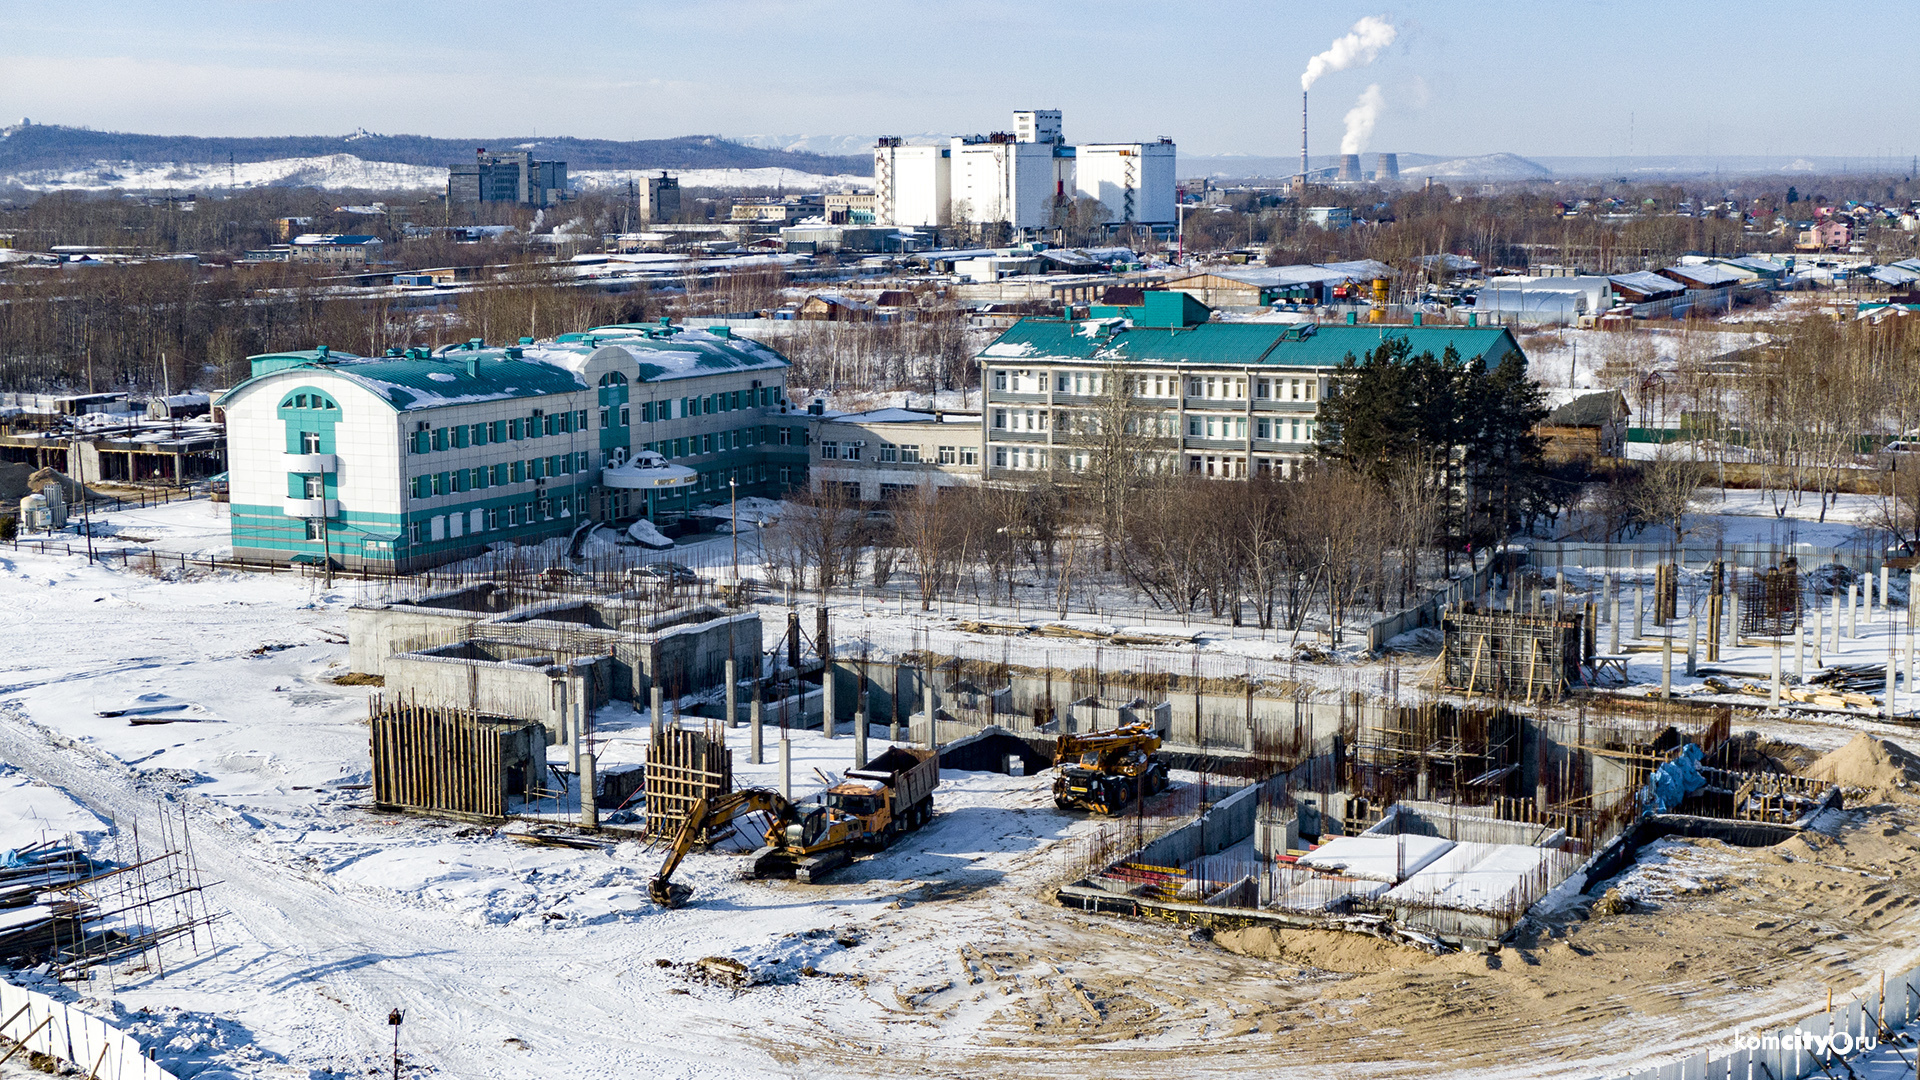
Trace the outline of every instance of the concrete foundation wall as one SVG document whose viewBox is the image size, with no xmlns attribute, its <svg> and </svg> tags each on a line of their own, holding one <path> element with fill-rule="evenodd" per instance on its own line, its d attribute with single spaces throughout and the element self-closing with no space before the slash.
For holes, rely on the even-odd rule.
<svg viewBox="0 0 1920 1080">
<path fill-rule="evenodd" d="M 370 675 L 386 675 L 389 657 L 447 643 L 468 637 L 480 616 L 471 613 L 405 606 L 375 608 L 350 608 L 348 612 L 349 664 L 351 672 Z"/>
<path fill-rule="evenodd" d="M 392 694 L 436 706 L 470 709 L 483 715 L 528 720 L 541 723 L 551 744 L 565 744 L 568 736 L 566 707 L 584 695 L 589 711 L 605 703 L 605 687 L 611 683 L 610 663 L 606 657 L 583 658 L 564 664 L 533 664 L 416 652 L 389 657 L 386 666 L 387 689 Z M 447 651 L 462 651 L 462 646 L 448 646 Z"/>
</svg>

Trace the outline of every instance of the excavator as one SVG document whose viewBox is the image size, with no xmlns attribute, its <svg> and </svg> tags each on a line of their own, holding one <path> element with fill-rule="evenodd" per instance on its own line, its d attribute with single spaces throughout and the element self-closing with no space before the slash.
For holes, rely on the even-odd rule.
<svg viewBox="0 0 1920 1080">
<path fill-rule="evenodd" d="M 688 887 L 671 883 L 671 876 L 690 849 L 703 838 L 751 813 L 763 813 L 770 819 L 763 845 L 753 853 L 753 877 L 789 877 L 806 884 L 851 861 L 857 850 L 883 848 L 900 836 L 932 819 L 932 791 L 938 782 L 938 759 L 931 750 L 893 746 L 863 769 L 849 770 L 842 782 L 828 789 L 823 804 L 806 810 L 770 789 L 749 788 L 697 801 L 689 811 L 649 889 L 650 897 L 662 907 L 677 907 L 692 894 Z"/>
<path fill-rule="evenodd" d="M 1062 809 L 1082 809 L 1103 814 L 1115 814 L 1137 795 L 1143 799 L 1164 790 L 1169 784 L 1168 766 L 1156 755 L 1162 741 L 1149 722 L 1138 722 L 1107 730 L 1061 735 L 1057 741 L 1055 762 L 1058 772 L 1052 788 L 1056 805 Z"/>
</svg>

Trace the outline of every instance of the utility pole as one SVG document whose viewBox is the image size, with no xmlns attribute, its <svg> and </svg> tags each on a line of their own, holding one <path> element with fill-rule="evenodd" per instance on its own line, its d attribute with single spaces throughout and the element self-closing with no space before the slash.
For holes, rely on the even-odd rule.
<svg viewBox="0 0 1920 1080">
<path fill-rule="evenodd" d="M 402 1011 L 396 1008 L 390 1012 L 388 1020 L 393 1032 L 392 1067 L 393 1080 L 399 1080 L 399 1072 L 398 1039 L 404 1016 Z"/>
</svg>

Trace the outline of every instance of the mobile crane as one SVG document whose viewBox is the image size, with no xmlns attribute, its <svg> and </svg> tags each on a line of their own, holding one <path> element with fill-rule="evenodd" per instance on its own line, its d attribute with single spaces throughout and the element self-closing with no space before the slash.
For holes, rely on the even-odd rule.
<svg viewBox="0 0 1920 1080">
<path fill-rule="evenodd" d="M 694 803 L 649 888 L 650 897 L 662 907 L 678 906 L 692 891 L 671 882 L 671 876 L 689 850 L 700 838 L 749 814 L 762 812 L 770 819 L 763 845 L 753 853 L 753 877 L 789 877 L 806 884 L 851 861 L 857 851 L 884 848 L 900 835 L 924 825 L 932 817 L 932 792 L 938 781 L 938 760 L 932 750 L 895 746 L 861 769 L 847 771 L 843 781 L 829 788 L 821 805 L 803 809 L 771 789 L 748 788 Z"/>
<path fill-rule="evenodd" d="M 1162 741 L 1149 722 L 1138 722 L 1113 729 L 1079 734 L 1062 734 L 1057 741 L 1055 762 L 1058 772 L 1052 788 L 1056 805 L 1062 809 L 1083 809 L 1104 814 L 1116 813 L 1136 796 L 1146 798 L 1163 790 L 1169 785 L 1168 767 L 1156 754 Z"/>
</svg>

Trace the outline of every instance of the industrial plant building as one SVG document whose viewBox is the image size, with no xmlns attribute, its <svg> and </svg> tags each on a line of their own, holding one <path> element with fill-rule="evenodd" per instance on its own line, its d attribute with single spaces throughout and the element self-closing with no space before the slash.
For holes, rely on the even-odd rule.
<svg viewBox="0 0 1920 1080">
<path fill-rule="evenodd" d="M 999 224 L 1025 234 L 1051 226 L 1057 206 L 1078 199 L 1096 199 L 1105 209 L 1109 227 L 1171 225 L 1176 221 L 1175 146 L 1171 139 L 1073 146 L 1065 142 L 1059 110 L 1023 110 L 1013 114 L 1013 131 L 952 137 L 945 145 L 909 146 L 897 137 L 881 138 L 875 146 L 875 214 L 880 224 L 913 227 Z"/>
<path fill-rule="evenodd" d="M 454 164 L 449 168 L 447 198 L 453 204 L 507 203 L 546 208 L 563 197 L 568 188 L 567 164 L 563 162 L 534 160 L 529 152 L 489 153 L 483 148 L 478 150 L 472 162 Z M 677 187 L 674 196 L 677 207 Z"/>
<path fill-rule="evenodd" d="M 486 347 L 479 342 L 364 359 L 319 349 L 252 357 L 253 375 L 219 399 L 229 431 L 232 543 L 237 557 L 407 571 L 461 558 L 504 540 L 527 542 L 567 533 L 586 521 L 673 520 L 730 494 L 775 494 L 805 477 L 805 421 L 787 415 L 784 356 L 720 329 L 711 332 L 661 325 L 617 325 L 509 347 Z"/>
</svg>

